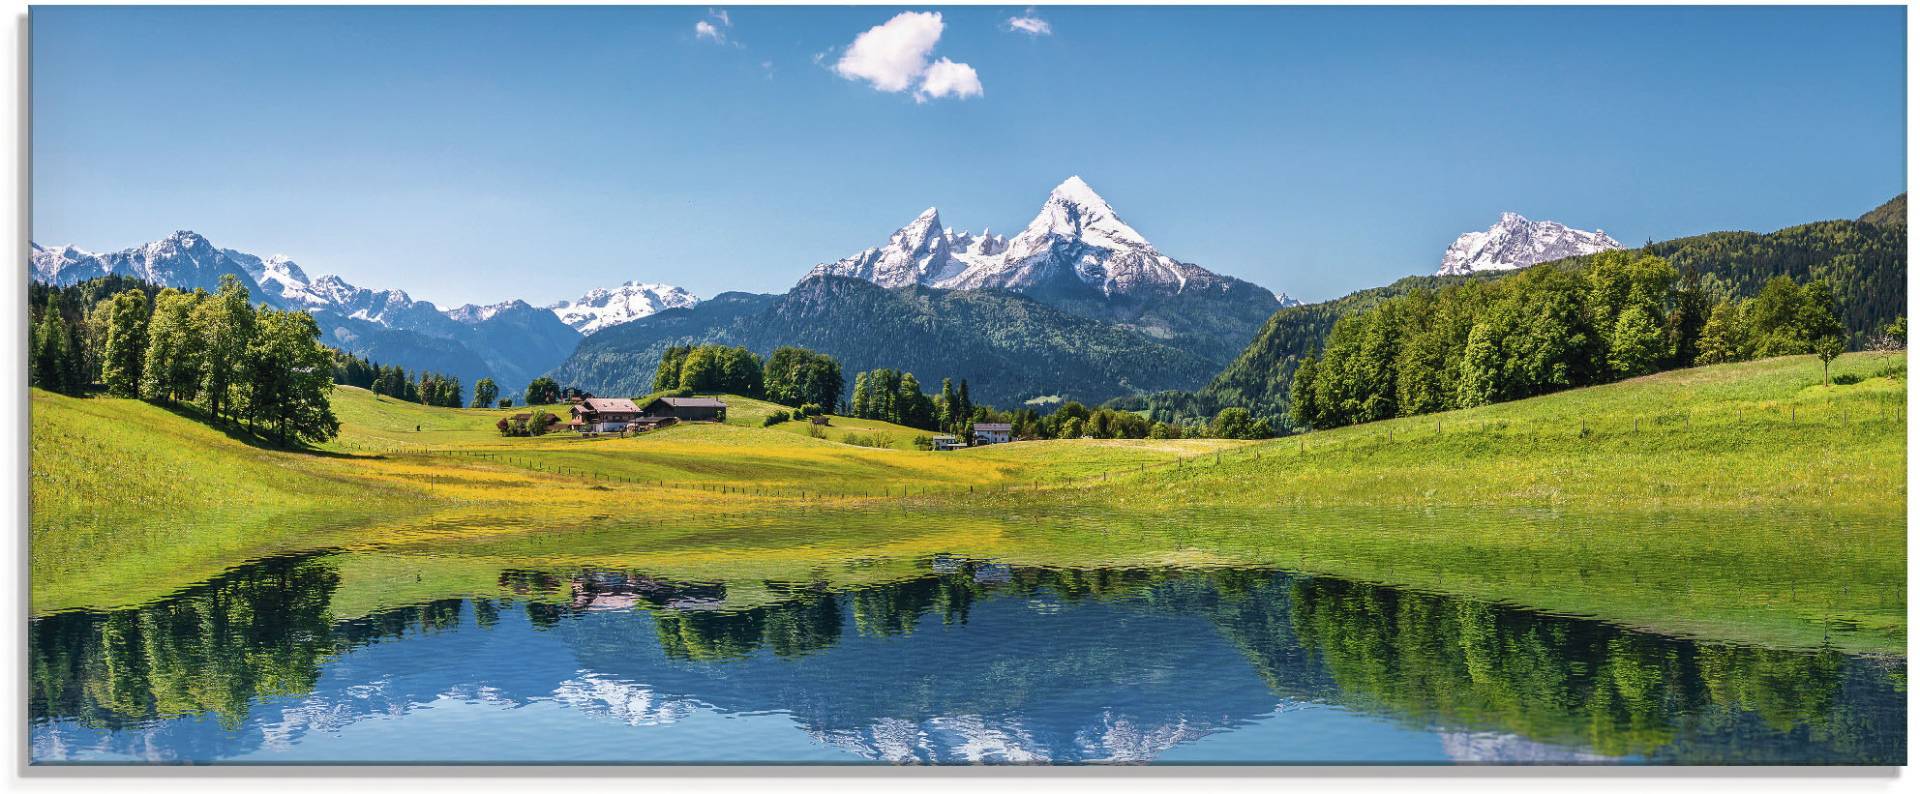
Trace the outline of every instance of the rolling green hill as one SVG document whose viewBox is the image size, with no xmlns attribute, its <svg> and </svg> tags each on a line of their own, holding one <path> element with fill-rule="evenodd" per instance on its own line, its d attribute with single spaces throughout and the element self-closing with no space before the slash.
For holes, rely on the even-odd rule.
<svg viewBox="0 0 1920 794">
<path fill-rule="evenodd" d="M 1906 225 L 1838 220 L 1805 224 L 1770 233 L 1720 232 L 1654 243 L 1637 250 L 1669 259 L 1677 269 L 1696 268 L 1711 298 L 1753 296 L 1769 278 L 1784 275 L 1803 281 L 1823 278 L 1835 289 L 1844 322 L 1857 347 L 1868 334 L 1906 311 Z M 1288 308 L 1276 312 L 1246 349 L 1197 394 L 1215 404 L 1247 406 L 1262 415 L 1279 415 L 1285 412 L 1294 371 L 1301 360 L 1321 349 L 1338 319 L 1368 310 L 1388 298 L 1472 279 L 1496 279 L 1511 276 L 1511 272 L 1456 277 L 1422 276 L 1404 278 L 1387 286 L 1359 291 L 1331 301 Z M 1582 269 L 1592 257 L 1575 257 L 1534 266 Z M 1894 204 L 1904 206 L 1904 194 L 1868 217 L 1891 216 Z"/>
</svg>

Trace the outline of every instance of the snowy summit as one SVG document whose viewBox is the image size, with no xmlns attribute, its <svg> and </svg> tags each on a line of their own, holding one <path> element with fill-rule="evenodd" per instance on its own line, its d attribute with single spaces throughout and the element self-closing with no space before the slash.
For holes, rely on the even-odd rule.
<svg viewBox="0 0 1920 794">
<path fill-rule="evenodd" d="M 633 321 L 667 309 L 690 307 L 700 301 L 695 295 L 680 287 L 664 284 L 629 281 L 612 289 L 593 289 L 576 301 L 564 301 L 548 307 L 564 323 L 584 335 L 590 335 L 605 328 Z"/>
<path fill-rule="evenodd" d="M 892 235 L 887 243 L 840 260 L 815 266 L 807 277 L 827 275 L 863 279 L 885 287 L 920 285 L 947 289 L 986 289 L 1037 290 L 1088 288 L 1108 297 L 1146 292 L 1178 293 L 1191 287 L 1210 288 L 1225 278 L 1162 254 L 1142 234 L 1121 219 L 1110 204 L 1077 175 L 1055 186 L 1029 225 L 1010 239 L 988 233 L 976 235 L 943 227 L 937 208 L 930 208 Z M 1281 294 L 1275 298 L 1285 306 L 1293 302 Z"/>
<path fill-rule="evenodd" d="M 1471 232 L 1461 235 L 1446 251 L 1437 275 L 1463 275 L 1475 272 L 1513 270 L 1552 260 L 1624 248 L 1621 244 L 1599 230 L 1589 232 L 1569 227 L 1555 221 L 1531 221 L 1517 213 L 1505 212 L 1497 224 L 1482 232 Z"/>
</svg>

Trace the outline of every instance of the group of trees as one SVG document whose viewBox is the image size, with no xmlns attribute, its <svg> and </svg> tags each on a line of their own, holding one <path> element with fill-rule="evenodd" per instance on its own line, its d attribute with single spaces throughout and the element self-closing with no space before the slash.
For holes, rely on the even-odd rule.
<svg viewBox="0 0 1920 794">
<path fill-rule="evenodd" d="M 854 417 L 876 419 L 921 429 L 934 430 L 942 429 L 944 420 L 951 424 L 953 406 L 936 405 L 935 400 L 922 392 L 917 378 L 912 373 L 886 368 L 879 368 L 856 375 L 849 404 L 849 414 Z"/>
<path fill-rule="evenodd" d="M 1111 406 L 1091 408 L 1074 401 L 1067 401 L 1049 413 L 1041 414 L 1032 409 L 1019 409 L 995 418 L 1010 423 L 1014 437 L 1044 439 L 1090 438 L 1121 439 L 1206 437 L 1248 439 L 1270 438 L 1275 434 L 1271 425 L 1265 418 L 1256 419 L 1244 408 L 1224 408 L 1210 421 L 1190 425 L 1153 419 L 1143 411 L 1119 409 Z"/>
<path fill-rule="evenodd" d="M 1292 383 L 1297 367 L 1326 347 L 1334 325 L 1343 318 L 1371 310 L 1386 301 L 1418 291 L 1443 291 L 1456 285 L 1504 281 L 1547 268 L 1581 275 L 1597 260 L 1650 254 L 1667 260 L 1680 274 L 1696 270 L 1705 296 L 1739 298 L 1755 297 L 1771 279 L 1789 275 L 1797 284 L 1825 281 L 1838 301 L 1837 315 L 1847 330 L 1849 349 L 1862 347 L 1888 323 L 1906 314 L 1906 230 L 1903 197 L 1858 221 L 1822 221 L 1768 233 L 1722 232 L 1652 243 L 1636 251 L 1595 254 L 1539 264 L 1518 273 L 1479 273 L 1467 276 L 1410 276 L 1388 285 L 1361 290 L 1333 300 L 1283 309 L 1275 313 L 1241 355 L 1196 396 L 1212 400 L 1211 406 L 1183 405 L 1177 401 L 1159 400 L 1171 417 L 1190 422 L 1225 406 L 1240 405 L 1276 419 L 1289 414 Z"/>
<path fill-rule="evenodd" d="M 916 428 L 965 436 L 977 422 L 1008 422 L 1014 437 L 1036 439 L 1100 438 L 1115 439 L 1210 437 L 1254 439 L 1271 437 L 1274 433 L 1269 421 L 1255 418 L 1244 408 L 1231 408 L 1221 411 L 1213 420 L 1190 427 L 1151 419 L 1140 411 L 1103 407 L 1091 408 L 1077 401 L 1068 401 L 1045 413 L 1032 407 L 1006 411 L 972 403 L 965 380 L 956 385 L 948 378 L 937 395 L 922 394 L 914 374 L 883 368 L 857 374 L 850 402 L 850 416 L 877 419 Z"/>
<path fill-rule="evenodd" d="M 844 382 L 840 363 L 832 356 L 793 346 L 783 346 L 774 350 L 764 364 L 762 377 L 766 400 L 793 407 L 815 405 L 830 408 L 839 404 Z"/>
<path fill-rule="evenodd" d="M 397 365 L 383 365 L 343 351 L 334 351 L 331 374 L 334 383 L 368 389 L 377 394 L 426 405 L 442 407 L 461 407 L 461 384 L 457 378 L 426 371 L 419 372 L 417 377 L 410 377 L 405 369 Z"/>
<path fill-rule="evenodd" d="M 968 382 L 963 379 L 956 385 L 952 378 L 943 379 L 939 393 L 933 396 L 923 394 L 915 374 L 886 368 L 857 373 L 848 407 L 850 415 L 860 418 L 872 418 L 916 428 L 965 435 L 976 421 L 995 421 L 995 412 L 989 407 L 972 403 Z"/>
<path fill-rule="evenodd" d="M 662 355 L 652 386 L 654 392 L 685 390 L 696 392 L 723 392 L 758 398 L 763 394 L 763 366 L 761 358 L 746 348 L 704 344 L 695 346 L 671 346 Z"/>
<path fill-rule="evenodd" d="M 114 396 L 152 400 L 164 404 L 192 404 L 204 409 L 213 422 L 230 421 L 280 441 L 323 441 L 336 435 L 339 424 L 326 398 L 332 387 L 333 353 L 319 343 L 320 329 L 307 313 L 253 306 L 247 289 L 235 277 L 226 276 L 216 291 L 163 289 L 127 279 L 108 278 L 63 288 L 35 285 L 30 294 L 29 379 L 33 386 L 70 394 L 84 393 L 98 384 Z"/>
<path fill-rule="evenodd" d="M 564 392 L 557 382 L 550 377 L 542 376 L 530 382 L 524 393 L 524 403 L 529 406 L 554 404 L 561 400 Z"/>
<path fill-rule="evenodd" d="M 1691 269 L 1683 275 L 1661 257 L 1614 252 L 1594 257 L 1582 271 L 1540 266 L 1498 280 L 1474 280 L 1437 290 L 1415 289 L 1335 322 L 1321 355 L 1304 357 L 1292 376 L 1289 417 L 1292 426 L 1323 428 L 1511 400 L 1683 366 L 1763 356 L 1818 352 L 1828 359 L 1844 350 L 1845 330 L 1836 318 L 1833 295 L 1822 281 L 1799 286 L 1785 276 L 1770 281 L 1754 299 L 1712 310 L 1699 276 Z"/>
<path fill-rule="evenodd" d="M 1819 356 L 1825 366 L 1845 350 L 1848 333 L 1837 316 L 1835 296 L 1824 280 L 1800 285 L 1785 276 L 1773 278 L 1754 297 L 1737 301 L 1725 299 L 1716 304 L 1703 327 L 1694 363 L 1710 364 L 1786 355 L 1812 353 Z M 1903 328 L 1904 320 L 1896 320 Z"/>
</svg>

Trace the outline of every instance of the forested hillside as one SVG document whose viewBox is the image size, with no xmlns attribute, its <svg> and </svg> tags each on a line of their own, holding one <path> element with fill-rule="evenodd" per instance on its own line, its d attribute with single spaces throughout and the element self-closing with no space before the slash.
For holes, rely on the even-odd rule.
<svg viewBox="0 0 1920 794">
<path fill-rule="evenodd" d="M 836 357 L 848 373 L 884 367 L 911 371 L 936 384 L 942 377 L 969 381 L 978 401 L 1013 406 L 1034 397 L 1057 396 L 1094 402 L 1126 394 L 1197 386 L 1212 369 L 1206 358 L 1112 324 L 1067 313 L 1020 295 L 998 290 L 948 290 L 916 286 L 887 289 L 856 279 L 825 276 L 807 279 L 782 296 L 762 296 L 728 293 L 690 308 L 670 310 L 592 335 L 552 376 L 561 383 L 603 395 L 644 394 L 650 390 L 659 358 L 670 346 L 707 342 L 740 345 L 764 356 L 781 345 L 797 345 Z"/>
<path fill-rule="evenodd" d="M 1825 221 L 1787 228 L 1772 233 L 1720 232 L 1655 243 L 1627 252 L 1632 256 L 1653 255 L 1666 259 L 1680 272 L 1697 271 L 1709 303 L 1757 295 L 1769 279 L 1785 275 L 1799 282 L 1824 281 L 1831 287 L 1850 347 L 1857 350 L 1875 330 L 1906 313 L 1906 232 L 1903 194 L 1856 221 Z M 1512 273 L 1453 277 L 1409 277 L 1384 287 L 1363 290 L 1332 301 L 1288 308 L 1275 313 L 1244 352 L 1196 396 L 1210 405 L 1242 405 L 1268 416 L 1283 414 L 1289 405 L 1288 391 L 1299 363 L 1322 348 L 1338 319 L 1369 310 L 1389 298 L 1476 280 L 1511 278 Z M 1591 255 L 1537 265 L 1581 272 L 1595 259 Z"/>
</svg>

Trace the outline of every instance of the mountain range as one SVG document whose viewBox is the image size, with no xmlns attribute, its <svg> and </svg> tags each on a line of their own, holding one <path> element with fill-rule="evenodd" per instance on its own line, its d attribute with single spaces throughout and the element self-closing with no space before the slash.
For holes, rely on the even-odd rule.
<svg viewBox="0 0 1920 794">
<path fill-rule="evenodd" d="M 944 226 L 937 208 L 929 208 L 892 235 L 886 243 L 813 268 L 806 277 L 835 276 L 862 279 L 887 288 L 910 286 L 965 290 L 1001 290 L 1021 294 L 1071 314 L 1114 323 L 1220 362 L 1230 359 L 1275 309 L 1297 304 L 1291 297 L 1166 256 L 1118 215 L 1111 205 L 1076 175 L 1054 187 L 1029 225 L 1010 238 L 984 231 L 978 235 Z"/>
<path fill-rule="evenodd" d="M 192 231 L 110 254 L 33 244 L 30 261 L 34 279 L 64 285 L 114 273 L 183 289 L 214 289 L 225 274 L 241 277 L 266 304 L 313 313 L 328 344 L 377 361 L 473 379 L 491 376 L 509 395 L 542 373 L 599 394 L 639 394 L 648 390 L 660 355 L 670 345 L 711 342 L 746 346 L 764 355 L 780 345 L 802 345 L 840 358 L 847 374 L 884 366 L 915 372 L 925 384 L 946 377 L 968 380 L 977 400 L 1003 405 L 1058 399 L 1090 401 L 1168 390 L 1193 391 L 1222 404 L 1283 406 L 1291 364 L 1319 344 L 1335 319 L 1393 295 L 1455 279 L 1490 277 L 1551 261 L 1577 266 L 1586 255 L 1622 247 L 1606 234 L 1506 213 L 1488 230 L 1461 235 L 1444 253 L 1440 272 L 1312 305 L 1163 254 L 1083 180 L 1073 176 L 1052 189 L 1028 225 L 1013 236 L 948 228 L 936 207 L 927 209 L 880 244 L 814 267 L 786 294 L 725 293 L 705 302 L 678 286 L 632 281 L 544 307 L 517 300 L 444 309 L 400 291 L 362 288 L 333 275 L 309 277 L 294 260 L 219 248 Z M 1830 221 L 1764 234 L 1725 232 L 1654 244 L 1650 251 L 1698 268 L 1719 293 L 1748 295 L 1770 276 L 1823 277 L 1837 285 L 1847 326 L 1857 337 L 1902 311 L 1904 195 L 1856 221 Z"/>
<path fill-rule="evenodd" d="M 1052 190 L 1031 223 L 1012 237 L 947 228 L 937 208 L 928 208 L 883 243 L 812 269 L 784 295 L 729 293 L 690 307 L 666 310 L 589 336 L 554 377 L 597 393 L 642 393 L 649 388 L 659 356 L 670 345 L 698 343 L 740 344 L 763 354 L 780 345 L 800 345 L 839 357 L 847 374 L 879 366 L 908 370 L 930 384 L 941 378 L 966 379 L 975 398 L 1003 405 L 1056 398 L 1098 401 L 1131 393 L 1197 387 L 1234 357 L 1275 310 L 1297 302 L 1240 279 L 1221 275 L 1162 254 L 1081 179 L 1073 176 Z"/>
<path fill-rule="evenodd" d="M 278 308 L 305 310 L 317 319 L 324 343 L 384 364 L 397 364 L 411 371 L 429 370 L 456 376 L 469 385 L 481 377 L 492 377 L 509 395 L 567 358 L 583 334 L 568 322 L 573 303 L 540 309 L 518 299 L 488 306 L 467 305 L 444 311 L 429 301 L 416 300 L 403 291 L 362 288 L 330 274 L 312 278 L 293 260 L 279 255 L 265 257 L 217 246 L 193 231 L 180 231 L 154 242 L 117 252 L 95 253 L 71 245 L 54 248 L 32 245 L 30 267 L 34 279 L 63 286 L 114 273 L 180 289 L 216 289 L 222 276 L 236 275 L 257 300 Z M 676 288 L 660 289 L 684 306 L 694 297 Z M 640 316 L 649 310 L 640 303 L 621 304 L 625 316 Z"/>
</svg>

